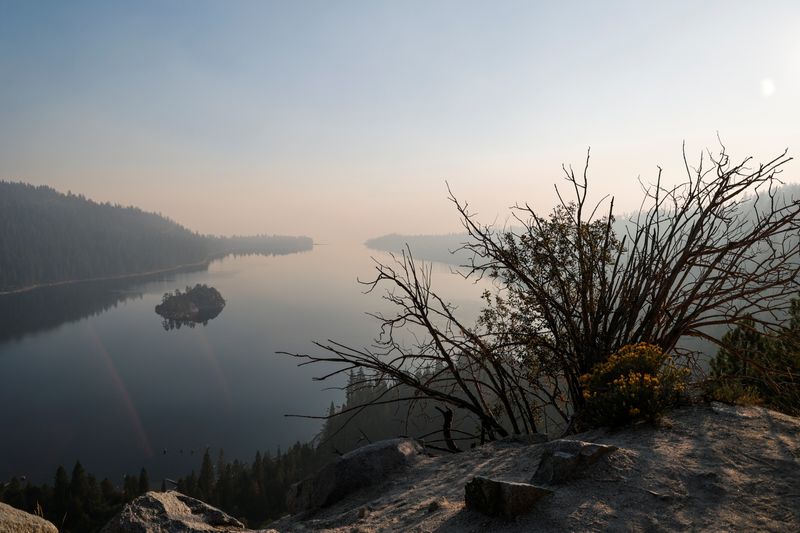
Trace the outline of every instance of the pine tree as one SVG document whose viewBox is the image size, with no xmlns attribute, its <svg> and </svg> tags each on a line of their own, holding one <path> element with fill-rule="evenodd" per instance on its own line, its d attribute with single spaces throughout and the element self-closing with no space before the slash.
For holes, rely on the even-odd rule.
<svg viewBox="0 0 800 533">
<path fill-rule="evenodd" d="M 209 500 L 213 494 L 214 482 L 214 472 L 210 455 L 209 449 L 206 449 L 203 457 L 200 471 L 197 483 L 197 488 L 201 499 Z"/>
<path fill-rule="evenodd" d="M 138 494 L 140 495 L 144 494 L 150 490 L 150 486 L 148 473 L 144 467 L 140 470 L 138 489 Z"/>
<path fill-rule="evenodd" d="M 24 493 L 20 480 L 16 477 L 12 477 L 10 481 L 3 486 L 0 486 L 0 500 L 18 509 L 27 509 L 26 500 L 25 502 Z"/>
<path fill-rule="evenodd" d="M 57 518 L 56 524 L 60 524 L 67 510 L 69 499 L 69 486 L 70 482 L 66 472 L 63 466 L 59 466 L 56 471 L 54 482 L 53 495 L 53 511 Z"/>
<path fill-rule="evenodd" d="M 190 474 L 185 478 L 179 480 L 176 489 L 177 491 L 190 496 L 197 497 L 202 496 L 199 494 L 197 476 L 193 469 Z"/>
<path fill-rule="evenodd" d="M 118 502 L 118 494 L 112 482 L 108 478 L 104 478 L 100 484 L 100 490 L 102 498 L 104 502 L 110 505 L 116 505 Z"/>
<path fill-rule="evenodd" d="M 90 519 L 86 507 L 90 490 L 88 477 L 86 472 L 80 462 L 76 462 L 72 473 L 72 477 L 68 488 L 69 494 L 67 509 L 67 519 L 65 523 L 69 526 L 69 529 L 75 531 L 86 531 L 90 526 Z"/>
<path fill-rule="evenodd" d="M 69 492 L 71 497 L 76 498 L 82 501 L 86 499 L 89 491 L 89 487 L 87 473 L 80 462 L 76 462 L 72 472 L 72 477 L 69 486 Z"/>
<path fill-rule="evenodd" d="M 794 299 L 791 303 L 789 321 L 776 333 L 770 334 L 757 330 L 751 321 L 738 327 L 725 335 L 722 340 L 731 348 L 720 350 L 711 362 L 712 375 L 717 380 L 712 387 L 712 396 L 725 401 L 765 403 L 771 407 L 793 414 L 800 413 L 800 299 Z"/>
<path fill-rule="evenodd" d="M 139 482 L 138 477 L 134 475 L 126 475 L 124 478 L 123 489 L 124 499 L 127 503 L 132 500 L 138 496 Z"/>
</svg>

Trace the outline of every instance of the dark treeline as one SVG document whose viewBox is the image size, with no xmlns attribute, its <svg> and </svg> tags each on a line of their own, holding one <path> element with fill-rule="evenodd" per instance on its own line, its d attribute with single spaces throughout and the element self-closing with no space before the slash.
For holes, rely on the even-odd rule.
<svg viewBox="0 0 800 533">
<path fill-rule="evenodd" d="M 55 524 L 62 533 L 88 533 L 98 531 L 129 501 L 151 489 L 149 478 L 146 470 L 142 469 L 139 474 L 125 476 L 122 487 L 115 486 L 107 477 L 98 482 L 94 475 L 87 472 L 78 461 L 74 466 L 70 475 L 62 465 L 57 468 L 52 485 L 47 484 L 35 485 L 24 479 L 14 478 L 5 483 L 0 483 L 0 500 L 14 507 L 45 518 Z"/>
<path fill-rule="evenodd" d="M 257 452 L 252 463 L 237 461 L 227 462 L 221 450 L 213 461 L 210 449 L 205 451 L 198 472 L 193 471 L 176 482 L 160 480 L 153 486 L 145 469 L 138 474 L 125 476 L 122 487 L 115 485 L 107 478 L 98 482 L 97 477 L 86 472 L 80 463 L 76 463 L 70 476 L 62 466 L 58 467 L 52 484 L 36 485 L 27 480 L 15 477 L 4 483 L 0 481 L 0 501 L 33 514 L 41 516 L 54 523 L 62 533 L 89 533 L 99 531 L 128 502 L 149 490 L 165 490 L 173 488 L 218 507 L 254 527 L 286 513 L 285 498 L 289 485 L 302 479 L 324 464 L 330 457 L 310 443 L 297 443 L 284 452 L 278 451 L 274 454 Z"/>
<path fill-rule="evenodd" d="M 62 533 L 89 533 L 99 531 L 128 502 L 149 490 L 165 490 L 173 488 L 216 506 L 252 525 L 257 525 L 280 516 L 286 512 L 285 496 L 289 486 L 310 474 L 324 463 L 326 457 L 310 443 L 304 444 L 297 443 L 284 452 L 278 451 L 274 454 L 257 452 L 252 463 L 237 461 L 227 462 L 221 450 L 212 462 L 211 450 L 206 450 L 197 473 L 193 472 L 175 482 L 160 479 L 153 486 L 146 470 L 142 468 L 139 474 L 125 476 L 122 486 L 117 486 L 107 478 L 98 481 L 97 477 L 86 472 L 80 462 L 76 463 L 70 476 L 64 466 L 59 466 L 51 484 L 36 485 L 23 478 L 13 478 L 6 482 L 0 482 L 0 501 L 33 514 L 42 516 L 56 525 Z"/>
<path fill-rule="evenodd" d="M 231 462 L 226 461 L 222 450 L 214 460 L 210 451 L 206 450 L 198 470 L 178 480 L 176 489 L 182 493 L 202 500 L 240 519 L 251 527 L 257 527 L 286 513 L 286 496 L 289 486 L 309 475 L 329 459 L 311 443 L 302 444 L 298 442 L 283 453 L 279 448 L 275 454 L 257 452 L 251 463 L 235 460 Z"/>
<path fill-rule="evenodd" d="M 140 274 L 200 263 L 228 253 L 261 253 L 278 254 L 308 250 L 314 245 L 309 237 L 260 236 L 248 237 L 220 237 L 200 235 L 159 214 L 145 212 L 138 208 L 94 202 L 81 195 L 63 194 L 49 187 L 0 181 L 0 266 L 0 292 L 58 282 Z"/>
</svg>

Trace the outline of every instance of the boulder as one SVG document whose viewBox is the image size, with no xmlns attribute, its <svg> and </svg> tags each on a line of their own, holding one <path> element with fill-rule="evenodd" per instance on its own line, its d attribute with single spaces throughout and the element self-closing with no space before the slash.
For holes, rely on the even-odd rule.
<svg viewBox="0 0 800 533">
<path fill-rule="evenodd" d="M 291 486 L 287 498 L 287 507 L 292 514 L 329 505 L 336 502 L 358 489 L 385 481 L 388 476 L 416 462 L 422 451 L 422 446 L 415 440 L 399 438 L 381 441 L 356 449 L 334 460 L 312 476 Z"/>
<path fill-rule="evenodd" d="M 175 491 L 155 492 L 150 491 L 129 503 L 102 529 L 100 533 L 172 533 L 249 532 L 241 522 L 219 510 L 199 500 L 187 496 Z"/>
<path fill-rule="evenodd" d="M 467 508 L 492 516 L 513 517 L 531 511 L 539 499 L 552 493 L 550 489 L 529 484 L 496 480 L 480 476 L 476 476 L 465 485 L 465 503 Z"/>
<path fill-rule="evenodd" d="M 559 439 L 546 444 L 538 467 L 532 479 L 532 483 L 557 484 L 562 483 L 580 475 L 588 467 L 606 455 L 616 450 L 617 446 L 599 444 L 567 439 Z"/>
<path fill-rule="evenodd" d="M 33 515 L 0 502 L 0 532 L 5 533 L 58 533 L 57 528 L 50 522 L 38 516 Z"/>
</svg>

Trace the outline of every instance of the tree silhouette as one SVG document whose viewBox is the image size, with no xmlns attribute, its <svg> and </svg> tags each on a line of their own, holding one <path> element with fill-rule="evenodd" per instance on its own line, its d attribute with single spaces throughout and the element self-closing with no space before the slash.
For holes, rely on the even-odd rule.
<svg viewBox="0 0 800 533">
<path fill-rule="evenodd" d="M 355 348 L 332 341 L 317 344 L 322 354 L 290 354 L 305 364 L 335 365 L 318 379 L 325 380 L 342 373 L 367 372 L 365 380 L 385 383 L 386 394 L 335 414 L 351 418 L 366 408 L 404 400 L 438 402 L 477 419 L 481 440 L 548 429 L 549 422 L 569 432 L 583 405 L 580 377 L 624 345 L 645 341 L 689 358 L 692 354 L 677 344 L 682 338 L 697 337 L 722 345 L 726 341 L 709 334 L 711 328 L 752 322 L 767 330 L 775 330 L 790 305 L 784 295 L 796 289 L 800 264 L 800 201 L 780 195 L 777 175 L 790 159 L 785 152 L 763 164 L 753 165 L 750 157 L 734 164 L 722 146 L 719 154 L 704 153 L 694 168 L 684 156 L 686 181 L 673 187 L 663 184 L 660 168 L 653 184 L 642 183 L 642 209 L 628 220 L 616 221 L 613 197 L 592 205 L 587 201 L 589 157 L 581 175 L 564 166 L 564 177 L 573 197 L 567 201 L 558 188 L 560 203 L 548 217 L 537 213 L 529 203 L 513 207 L 514 227 L 482 225 L 466 204 L 450 196 L 470 239 L 461 248 L 471 254 L 466 274 L 473 279 L 490 278 L 496 290 L 485 295 L 487 306 L 474 325 L 456 318 L 453 306 L 431 289 L 431 266 L 417 263 L 409 248 L 391 263 L 376 262 L 377 275 L 365 284 L 370 291 L 386 287 L 385 297 L 397 312 L 376 315 L 382 330 L 374 348 Z M 410 344 L 400 341 L 399 329 L 410 333 L 416 341 Z M 412 393 L 408 397 L 390 394 L 401 388 Z"/>
<path fill-rule="evenodd" d="M 212 498 L 215 478 L 214 475 L 214 471 L 209 449 L 206 449 L 203 456 L 199 476 L 197 482 L 197 489 L 204 499 L 208 499 Z"/>
<path fill-rule="evenodd" d="M 150 490 L 150 486 L 149 477 L 147 472 L 145 468 L 143 467 L 140 472 L 138 483 L 138 494 L 144 494 Z"/>
</svg>

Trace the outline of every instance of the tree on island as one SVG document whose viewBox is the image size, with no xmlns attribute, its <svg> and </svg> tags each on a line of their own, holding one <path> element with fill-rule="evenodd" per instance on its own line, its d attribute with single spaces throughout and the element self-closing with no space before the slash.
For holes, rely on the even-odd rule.
<svg viewBox="0 0 800 533">
<path fill-rule="evenodd" d="M 155 307 L 155 312 L 164 318 L 163 324 L 166 329 L 180 328 L 181 325 L 188 325 L 193 328 L 196 323 L 206 324 L 208 320 L 216 317 L 222 310 L 226 303 L 219 292 L 215 288 L 202 284 L 198 284 L 193 287 L 187 286 L 185 292 L 181 293 L 180 288 L 172 292 L 167 292 L 163 295 L 161 304 Z"/>
</svg>

